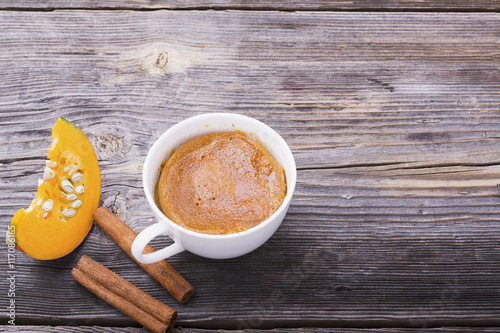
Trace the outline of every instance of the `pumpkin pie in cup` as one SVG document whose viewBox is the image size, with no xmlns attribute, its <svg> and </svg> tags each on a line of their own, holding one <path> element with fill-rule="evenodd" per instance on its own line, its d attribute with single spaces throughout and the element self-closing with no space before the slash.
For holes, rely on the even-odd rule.
<svg viewBox="0 0 500 333">
<path fill-rule="evenodd" d="M 169 257 L 185 250 L 207 258 L 220 259 L 237 257 L 253 251 L 267 241 L 279 227 L 285 216 L 292 198 L 296 181 L 296 165 L 290 149 L 282 137 L 270 127 L 254 118 L 232 113 L 210 113 L 189 118 L 173 126 L 161 135 L 148 152 L 143 169 L 143 182 L 146 198 L 158 222 L 149 226 L 139 234 L 132 245 L 132 253 L 139 262 L 152 263 Z M 174 243 L 154 253 L 143 254 L 144 247 L 158 235 L 168 235 Z"/>
</svg>

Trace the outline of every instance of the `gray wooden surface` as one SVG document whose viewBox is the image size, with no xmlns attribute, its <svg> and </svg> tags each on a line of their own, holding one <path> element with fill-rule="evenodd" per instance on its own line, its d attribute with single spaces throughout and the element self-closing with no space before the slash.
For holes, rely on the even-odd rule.
<svg viewBox="0 0 500 333">
<path fill-rule="evenodd" d="M 382 332 L 395 333 L 405 332 L 414 333 L 418 332 L 433 333 L 457 333 L 470 332 L 471 328 L 454 327 L 421 329 L 423 328 L 406 328 L 402 329 L 398 328 L 371 329 L 363 328 L 311 328 L 281 328 L 265 330 L 253 329 L 237 330 L 238 333 L 331 333 L 378 333 Z M 47 333 L 67 333 L 71 332 L 84 333 L 108 333 L 112 332 L 139 333 L 149 332 L 146 328 L 103 327 L 89 326 L 81 326 L 77 327 L 71 326 L 60 326 L 56 327 L 44 326 L 27 326 L 20 327 L 5 327 L 5 332 Z M 213 333 L 215 330 L 191 328 L 183 328 L 181 327 L 172 329 L 172 333 Z M 484 327 L 474 327 L 473 332 L 486 333 L 498 332 L 498 328 Z M 218 333 L 234 333 L 234 330 L 217 330 Z"/>
<path fill-rule="evenodd" d="M 287 327 L 296 327 L 295 331 L 336 331 L 355 332 L 358 327 L 415 328 L 459 325 L 448 332 L 468 331 L 467 326 L 490 326 L 481 331 L 495 331 L 500 325 L 500 225 L 500 87 L 499 56 L 500 16 L 496 13 L 420 13 L 232 10 L 228 11 L 182 10 L 134 11 L 66 10 L 47 11 L 0 10 L 0 225 L 6 230 L 15 211 L 31 203 L 50 143 L 50 129 L 60 115 L 70 119 L 88 135 L 96 151 L 102 171 L 102 202 L 138 232 L 154 222 L 142 192 L 141 166 L 149 147 L 162 132 L 188 116 L 211 112 L 235 112 L 255 117 L 276 129 L 291 146 L 298 166 L 298 184 L 290 211 L 277 233 L 263 247 L 241 258 L 221 261 L 204 259 L 185 252 L 168 260 L 197 289 L 193 298 L 181 306 L 131 260 L 96 224 L 82 245 L 66 257 L 52 261 L 38 261 L 16 252 L 16 323 L 28 325 L 61 325 L 60 331 L 105 332 L 136 324 L 71 280 L 70 270 L 85 253 L 180 312 L 177 323 L 191 333 L 214 329 L 243 329 L 288 331 Z M 7 304 L 7 247 L 0 247 L 2 308 Z M 169 54 L 165 66 L 156 63 L 161 53 Z M 153 242 L 158 248 L 171 242 L 164 237 Z M 2 324 L 7 322 L 7 313 L 1 312 Z M 142 331 L 135 328 L 122 329 L 129 332 Z M 53 328 L 38 326 L 42 332 Z"/>
<path fill-rule="evenodd" d="M 499 11 L 500 3 L 495 0 L 428 0 L 424 1 L 418 0 L 388 0 L 384 1 L 370 0 L 341 1 L 337 0 L 313 0 L 309 1 L 295 0 L 248 0 L 244 1 L 232 0 L 144 0 L 140 1 L 128 0 L 102 0 L 98 2 L 89 0 L 47 0 L 41 1 L 17 0 L 3 0 L 0 4 L 0 8 L 5 8 L 11 10 L 28 10 L 39 9 L 43 10 L 64 9 L 99 9 L 103 10 L 116 9 L 152 10 L 165 9 L 214 9 L 218 10 L 231 9 L 260 10 L 314 10 L 318 11 L 333 10 L 348 10 L 361 11 L 372 10 L 377 11 L 381 10 L 424 11 Z"/>
</svg>

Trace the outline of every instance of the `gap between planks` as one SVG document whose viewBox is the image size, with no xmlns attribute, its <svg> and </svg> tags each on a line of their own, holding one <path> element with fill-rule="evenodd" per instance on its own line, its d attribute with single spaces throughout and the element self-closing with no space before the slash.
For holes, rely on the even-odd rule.
<svg viewBox="0 0 500 333">
<path fill-rule="evenodd" d="M 43 12 L 66 11 L 132 11 L 143 12 L 166 11 L 218 11 L 222 12 L 227 11 L 269 12 L 337 12 L 360 12 L 399 13 L 457 13 L 500 13 L 500 8 L 463 8 L 459 7 L 441 8 L 372 8 L 368 7 L 358 8 L 311 8 L 289 7 L 273 7 L 267 6 L 257 7 L 235 6 L 204 6 L 182 7 L 175 7 L 167 6 L 151 8 L 139 8 L 132 6 L 98 6 L 93 8 L 89 7 L 46 7 L 36 8 L 10 7 L 0 8 L 0 12 L 12 11 L 29 12 Z"/>
</svg>

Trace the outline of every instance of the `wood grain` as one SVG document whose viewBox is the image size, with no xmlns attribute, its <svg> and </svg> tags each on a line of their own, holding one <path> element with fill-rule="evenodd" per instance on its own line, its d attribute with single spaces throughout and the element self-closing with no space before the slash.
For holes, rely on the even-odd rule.
<svg viewBox="0 0 500 333">
<path fill-rule="evenodd" d="M 66 333 L 70 332 L 83 333 L 113 333 L 117 331 L 127 333 L 140 333 L 149 332 L 146 328 L 122 327 L 75 326 L 60 326 L 56 327 L 46 326 L 27 326 L 19 326 L 11 327 L 7 326 L 1 327 L 6 332 L 33 333 Z M 291 328 L 279 329 L 264 330 L 252 329 L 238 331 L 238 332 L 257 333 L 261 332 L 272 333 L 328 333 L 332 332 L 337 333 L 379 333 L 381 329 L 375 329 L 337 328 Z M 392 333 L 405 332 L 442 333 L 447 333 L 476 332 L 483 333 L 497 332 L 498 328 L 476 327 L 444 327 L 446 328 L 412 329 L 385 328 L 384 332 Z M 172 330 L 172 333 L 234 333 L 234 330 L 217 330 L 189 328 L 177 328 Z"/>
<path fill-rule="evenodd" d="M 144 0 L 140 1 L 126 0 L 122 1 L 116 0 L 103 0 L 98 2 L 89 0 L 75 1 L 49 0 L 36 2 L 24 0 L 17 1 L 11 0 L 3 0 L 0 4 L 0 8 L 11 9 L 35 9 L 48 10 L 73 8 L 74 9 L 136 9 L 147 9 L 151 10 L 166 9 L 214 9 L 218 10 L 231 9 L 272 10 L 285 10 L 289 11 L 306 10 L 369 10 L 440 11 L 494 11 L 500 8 L 498 1 L 492 0 L 428 0 L 424 1 L 412 0 L 390 0 L 384 1 L 368 0 L 342 1 L 316 0 L 312 1 L 290 0 L 286 1 L 272 0 L 248 0 L 244 1 L 228 0 L 199 0 L 195 1 L 185 0 Z"/>
<path fill-rule="evenodd" d="M 0 224 L 6 229 L 14 212 L 30 203 L 50 144 L 50 129 L 60 115 L 74 122 L 89 136 L 98 156 L 102 172 L 102 202 L 137 232 L 154 222 L 142 192 L 141 167 L 148 149 L 162 132 L 185 117 L 208 112 L 235 112 L 252 116 L 273 126 L 291 146 L 299 170 L 296 194 L 282 227 L 263 247 L 243 257 L 224 261 L 208 260 L 184 252 L 168 260 L 198 291 L 188 303 L 181 306 L 125 254 L 96 224 L 78 250 L 63 258 L 44 262 L 16 253 L 16 300 L 19 324 L 130 326 L 134 323 L 72 281 L 70 270 L 85 253 L 179 312 L 178 324 L 199 328 L 252 329 L 319 326 L 340 327 L 408 327 L 416 329 L 444 325 L 479 325 L 500 326 L 500 261 L 497 250 L 500 239 L 500 134 L 499 15 L 495 13 L 356 13 L 248 11 L 61 11 L 47 12 L 0 11 L 0 166 Z M 170 242 L 162 237 L 152 244 L 159 249 Z M 0 252 L 0 261 L 7 262 L 5 245 Z M 1 275 L 0 288 L 6 290 L 8 281 Z M 162 62 L 161 54 L 168 54 L 168 62 Z"/>
<path fill-rule="evenodd" d="M 3 127 L 5 137 L 14 142 L 1 148 L 0 153 L 7 154 L 8 148 L 18 152 L 17 159 L 33 158 L 33 153 L 22 147 L 28 143 L 41 149 L 35 156 L 43 157 L 45 144 L 37 143 L 51 127 L 59 113 L 86 127 L 102 160 L 112 156 L 122 162 L 136 153 L 144 153 L 155 138 L 169 126 L 188 116 L 206 112 L 230 111 L 249 114 L 274 126 L 292 146 L 300 168 L 333 167 L 376 164 L 397 164 L 415 167 L 443 165 L 492 165 L 500 160 L 494 149 L 498 144 L 500 89 L 498 63 L 498 14 L 275 13 L 271 12 L 124 12 L 120 13 L 68 11 L 48 13 L 2 12 L 2 61 L 9 70 L 3 73 L 4 85 L 0 105 L 10 119 Z M 32 137 L 16 140 L 20 121 Z M 168 52 L 168 63 L 160 69 L 156 64 L 159 54 Z M 196 21 L 197 25 L 185 27 L 185 21 Z M 115 38 L 114 31 L 123 32 Z"/>
</svg>

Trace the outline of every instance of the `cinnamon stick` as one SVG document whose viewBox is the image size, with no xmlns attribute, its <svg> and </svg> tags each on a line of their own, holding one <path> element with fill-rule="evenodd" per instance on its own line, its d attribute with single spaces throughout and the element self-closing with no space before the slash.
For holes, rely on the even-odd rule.
<svg viewBox="0 0 500 333">
<path fill-rule="evenodd" d="M 94 219 L 115 242 L 140 266 L 166 289 L 181 303 L 185 303 L 191 296 L 194 292 L 194 288 L 168 263 L 164 260 L 151 264 L 143 264 L 137 261 L 131 252 L 131 246 L 137 235 L 132 229 L 117 217 L 106 207 L 99 207 L 93 214 Z M 150 245 L 147 245 L 143 253 L 151 253 L 155 251 Z"/>
<path fill-rule="evenodd" d="M 99 284 L 78 268 L 73 268 L 72 273 L 73 278 L 90 291 L 131 318 L 150 330 L 155 333 L 164 333 L 168 331 L 169 327 L 152 316 L 121 297 L 115 294 Z"/>
<path fill-rule="evenodd" d="M 173 327 L 178 313 L 173 309 L 149 295 L 128 281 L 124 279 L 104 266 L 84 254 L 77 264 L 77 268 L 103 287 L 120 297 L 131 303 L 142 310 L 151 315 L 169 327 Z"/>
</svg>

